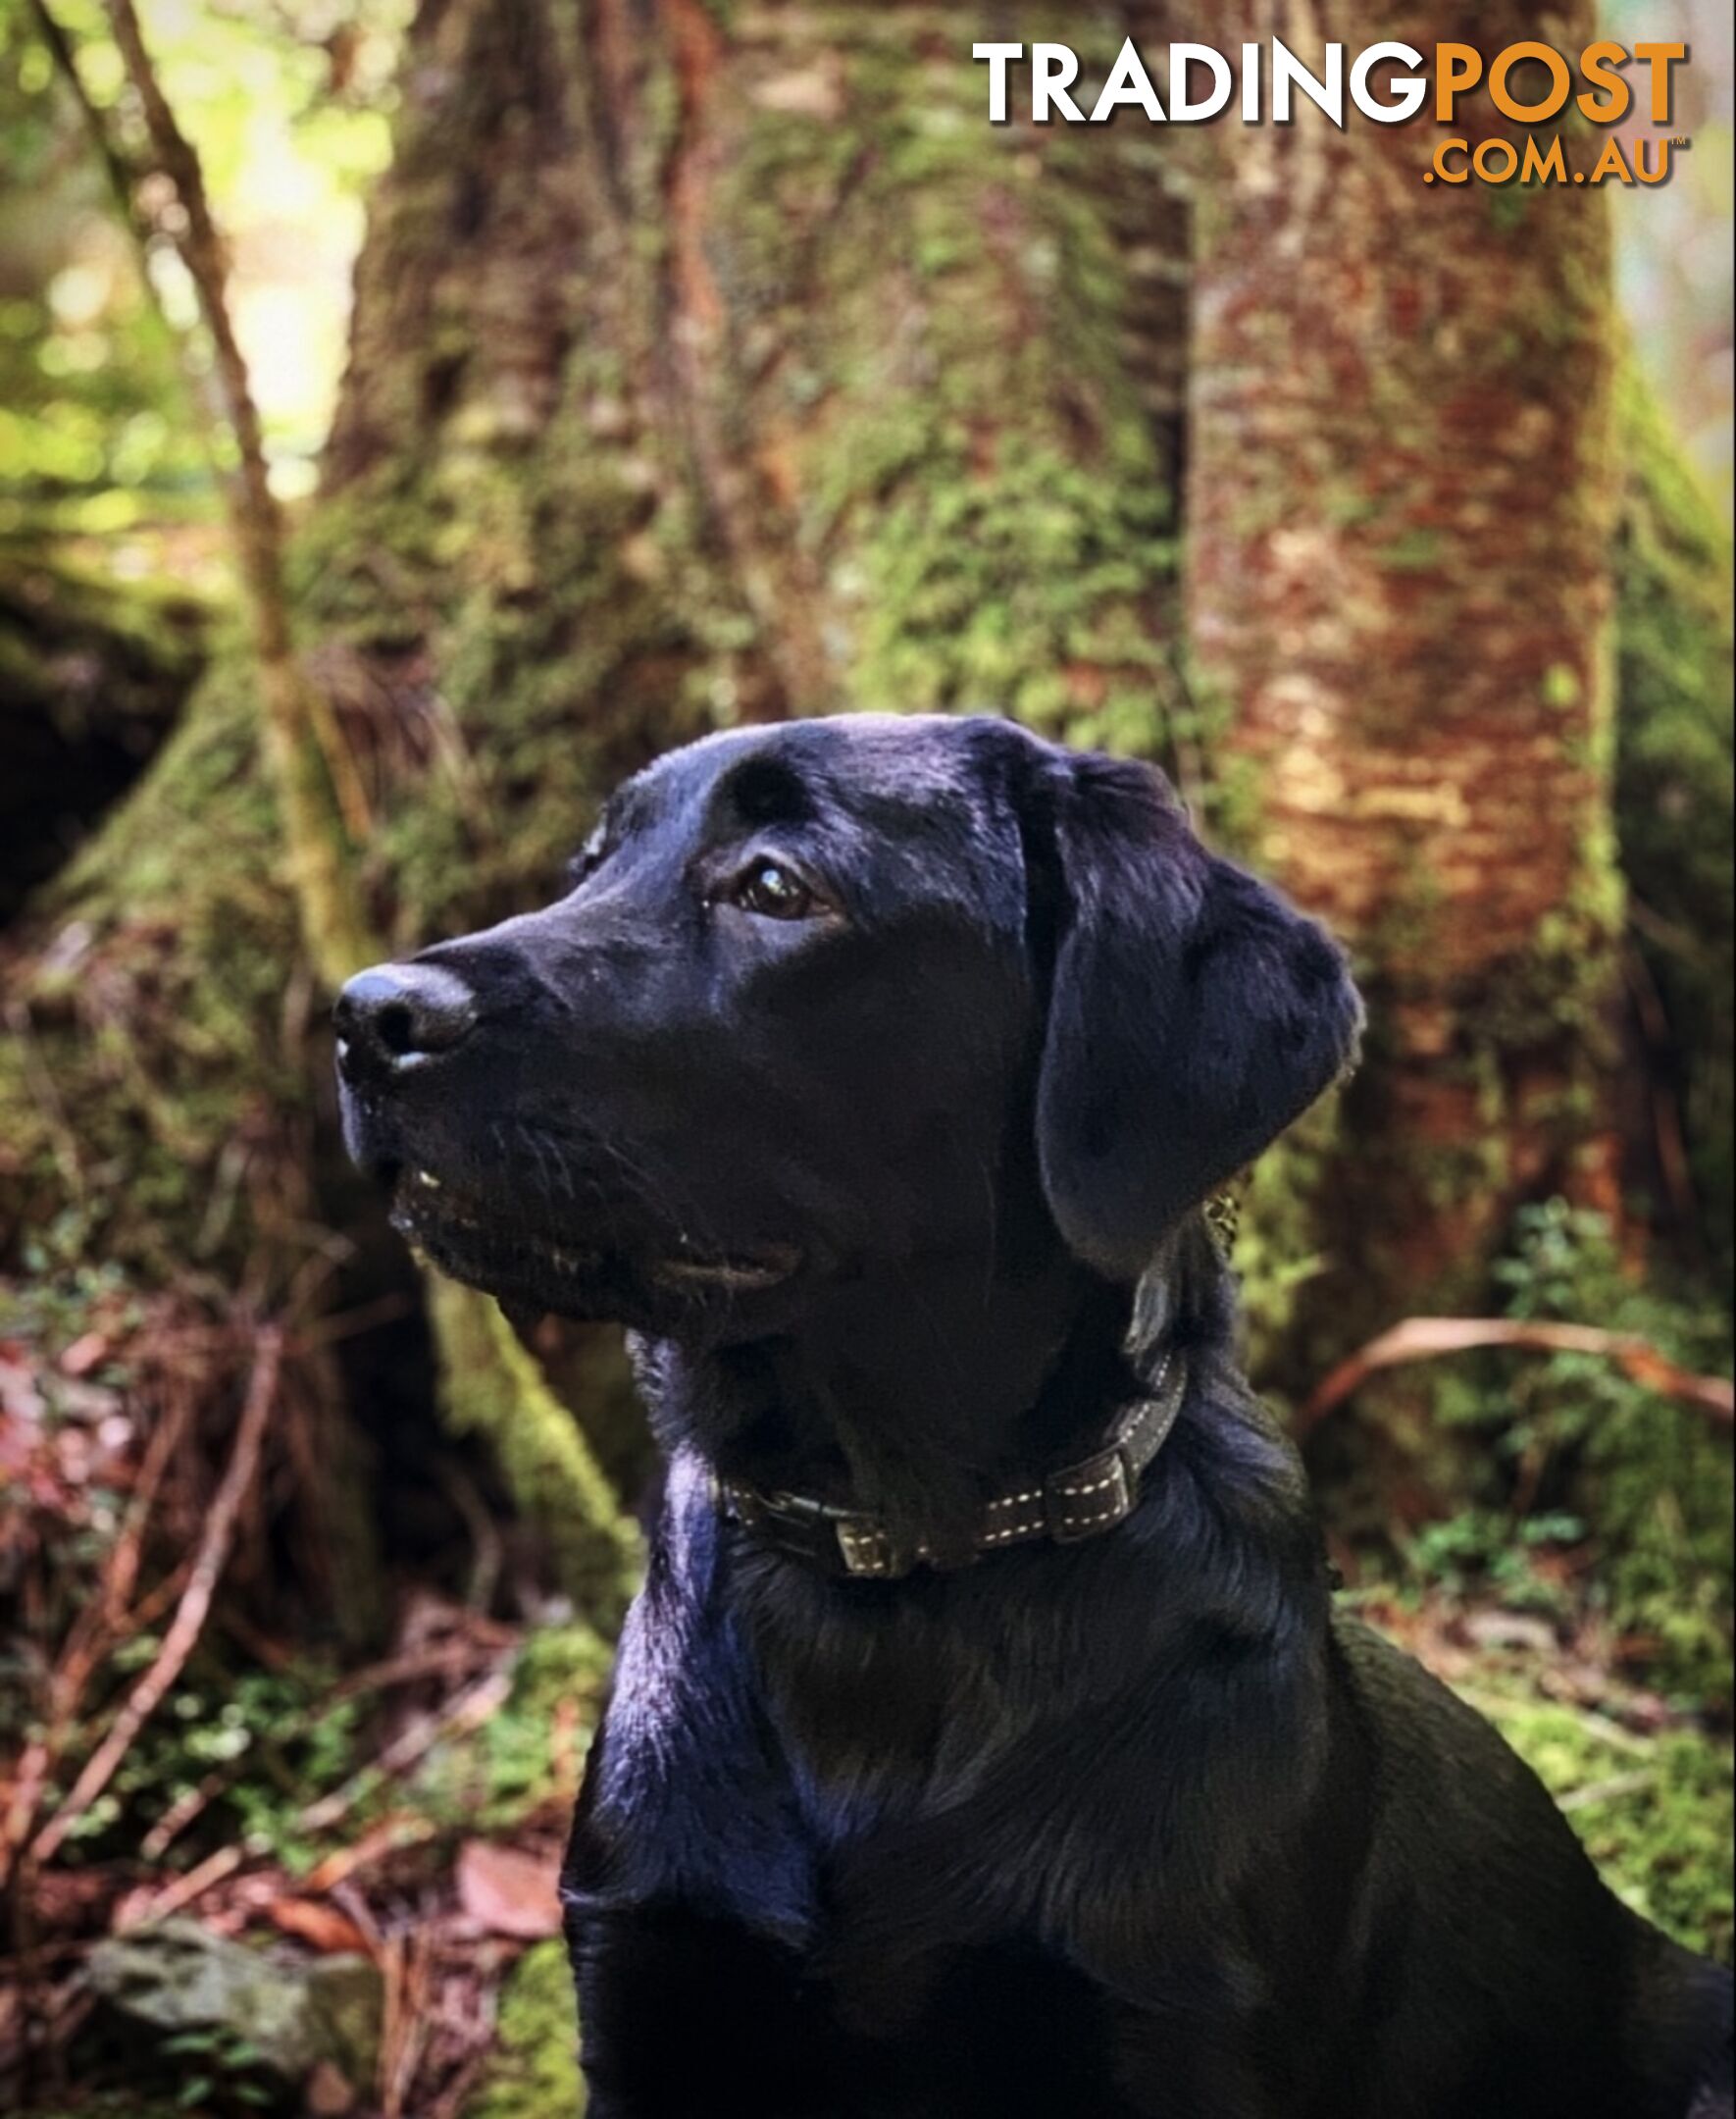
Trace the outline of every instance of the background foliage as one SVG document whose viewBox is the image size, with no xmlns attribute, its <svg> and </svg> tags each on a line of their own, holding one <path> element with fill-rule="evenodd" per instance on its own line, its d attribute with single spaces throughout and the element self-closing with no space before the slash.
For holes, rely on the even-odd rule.
<svg viewBox="0 0 1736 2119">
<path fill-rule="evenodd" d="M 488 1307 L 424 1286 L 347 1171 L 334 1137 L 325 996 L 285 862 L 226 486 L 236 446 L 163 182 L 99 0 L 0 0 L 0 2087 L 83 2113 L 268 2108 L 530 2118 L 577 2098 L 551 1868 L 636 1562 L 650 1455 L 611 1335 L 548 1323 L 521 1343 Z M 1228 681 L 1218 623 L 1257 598 L 1275 538 L 1354 552 L 1349 621 L 1415 612 L 1436 595 L 1486 675 L 1496 629 L 1456 621 L 1504 585 L 1456 581 L 1439 532 L 1380 518 L 1363 464 L 1328 461 L 1327 421 L 1237 482 L 1211 551 L 1250 571 L 1214 607 L 1195 535 L 1210 512 L 1189 488 L 1231 432 L 1202 360 L 1245 265 L 1267 292 L 1254 321 L 1298 333 L 1269 275 L 1270 197 L 1133 127 L 1016 129 L 986 148 L 967 9 L 764 11 L 672 5 L 611 38 L 604 10 L 398 0 L 159 0 L 143 12 L 162 86 L 195 147 L 229 244 L 229 301 L 256 395 L 272 488 L 285 509 L 300 661 L 327 720 L 309 737 L 333 842 L 382 947 L 409 945 L 540 900 L 598 800 L 644 755 L 718 724 L 806 708 L 996 704 L 1047 731 L 1158 758 L 1223 840 L 1290 874 L 1281 831 L 1290 789 L 1318 769 L 1355 793 L 1364 747 L 1331 717 L 1282 770 L 1252 745 L 1253 683 Z M 1238 1261 L 1261 1384 L 1305 1437 L 1346 1592 L 1492 1713 L 1632 1901 L 1698 1946 L 1729 1954 L 1731 1442 L 1667 1366 L 1728 1376 L 1732 1172 L 1727 22 L 1695 16 L 1694 148 L 1669 193 L 1614 201 L 1615 264 L 1551 203 L 1506 196 L 1443 238 L 1433 279 L 1404 283 L 1403 245 L 1348 218 L 1330 231 L 1326 270 L 1437 306 L 1450 334 L 1455 271 L 1487 277 L 1492 323 L 1528 405 L 1557 420 L 1560 478 L 1592 547 L 1607 611 L 1587 665 L 1549 668 L 1572 811 L 1497 851 L 1581 879 L 1538 908 L 1523 948 L 1419 1025 L 1415 973 L 1476 941 L 1475 901 L 1455 928 L 1432 883 L 1464 825 L 1429 838 L 1455 760 L 1442 745 L 1395 859 L 1394 908 L 1352 934 L 1374 1003 L 1372 1057 L 1343 1104 L 1314 1114 L 1248 1178 Z M 1596 1324 L 1648 1350 L 1636 1367 L 1582 1352 L 1477 1352 L 1376 1372 L 1317 1419 L 1334 1365 L 1407 1314 Z M 274 1386 L 214 1593 L 186 1655 L 113 1769 L 83 1790 L 139 1687 L 168 1665 L 199 1548 L 263 1378 Z M 1407 349 L 1367 327 L 1378 378 L 1420 461 L 1443 443 Z M 1058 33 L 1101 57 L 1128 11 L 1074 10 Z M 1567 274 L 1557 309 L 1513 292 L 1515 263 Z M 269 2038 L 250 1983 L 262 1950 L 286 2001 Z M 1549 381 L 1571 361 L 1605 380 L 1564 402 Z"/>
</svg>

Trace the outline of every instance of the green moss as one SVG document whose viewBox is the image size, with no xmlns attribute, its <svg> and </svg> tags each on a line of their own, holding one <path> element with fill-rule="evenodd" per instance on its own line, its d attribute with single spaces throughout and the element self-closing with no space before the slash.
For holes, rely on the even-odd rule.
<svg viewBox="0 0 1736 2119">
<path fill-rule="evenodd" d="M 1613 1062 L 1610 969 L 1625 908 L 1625 891 L 1610 832 L 1593 827 L 1580 839 L 1578 875 L 1571 893 L 1536 921 L 1528 948 L 1490 971 L 1465 1014 L 1466 1058 L 1475 1066 L 1483 1056 L 1521 1055 L 1572 1043 L 1574 1063 L 1564 1071 L 1567 1087 L 1586 1087 Z"/>
<path fill-rule="evenodd" d="M 481 2086 L 464 2108 L 464 2119 L 552 2119 L 552 2115 L 582 2115 L 587 2099 L 577 2058 L 578 2046 L 573 1980 L 563 1944 L 550 1940 L 527 1950 L 508 1976 L 500 1997 L 496 2048 Z"/>
<path fill-rule="evenodd" d="M 611 1644 L 591 1626 L 578 1621 L 531 1628 L 514 1663 L 510 1697 L 479 1730 L 458 1741 L 437 1745 L 415 1777 L 412 1795 L 417 1809 L 442 1827 L 456 1831 L 511 1834 L 536 1814 L 571 1806 L 578 1765 L 594 1731 L 613 1660 Z"/>
<path fill-rule="evenodd" d="M 154 768 L 41 901 L 35 926 L 45 948 L 8 987 L 27 1014 L 27 1034 L 0 1042 L 0 1218 L 41 1236 L 70 1213 L 89 1248 L 155 1277 L 225 1249 L 240 1256 L 252 1229 L 241 1144 L 267 1111 L 287 1115 L 305 1107 L 307 1081 L 283 1033 L 285 968 L 295 957 L 295 914 L 276 872 L 281 846 L 257 766 L 253 701 L 244 661 L 232 654 L 219 658 Z"/>
<path fill-rule="evenodd" d="M 1614 797 L 1623 866 L 1633 893 L 1633 936 L 1669 1020 L 1676 1080 L 1706 1251 L 1727 1276 L 1731 1264 L 1736 1176 L 1731 1144 L 1736 1115 L 1731 1055 L 1736 1039 L 1736 941 L 1732 928 L 1731 880 L 1736 785 L 1733 737 L 1731 556 L 1730 537 L 1630 366 L 1618 397 L 1627 482 L 1617 555 L 1619 709 Z"/>
<path fill-rule="evenodd" d="M 1180 342 L 1142 317 L 1129 250 L 1182 240 L 1150 225 L 1161 160 L 1130 126 L 1087 152 L 1061 135 L 984 156 L 979 83 L 869 11 L 825 9 L 791 26 L 787 63 L 841 54 L 845 105 L 837 125 L 767 107 L 742 90 L 758 62 L 735 55 L 710 88 L 705 250 L 726 311 L 725 341 L 671 416 L 672 160 L 685 146 L 670 54 L 648 38 L 633 126 L 606 143 L 595 134 L 595 53 L 544 9 L 454 10 L 427 26 L 449 96 L 406 104 L 393 170 L 377 195 L 357 312 L 357 349 L 322 492 L 293 554 L 299 634 L 355 758 L 370 823 L 348 852 L 382 946 L 400 952 L 546 900 L 604 789 L 654 753 L 728 721 L 801 705 L 1000 706 L 1068 736 L 1158 755 L 1177 700 L 1166 655 L 1174 494 L 1135 344 Z M 323 1002 L 303 971 L 244 656 L 229 651 L 140 792 L 58 887 L 22 986 L 31 1036 L 0 1047 L 1 1199 L 10 1217 L 69 1258 L 97 1245 L 152 1286 L 198 1266 L 222 1287 L 262 1257 L 288 1279 L 312 1207 L 301 1186 L 319 1110 L 301 1032 Z M 445 1290 L 434 1297 L 451 1420 L 487 1435 L 524 1509 L 551 1539 L 564 1584 L 605 1623 L 620 1608 L 637 1557 L 584 1440 L 496 1318 Z M 758 492 L 727 522 L 714 457 L 752 480 L 760 452 L 787 448 L 795 475 L 782 527 L 755 545 Z M 775 637 L 792 611 L 824 642 L 837 686 L 798 697 Z M 465 174 L 455 137 L 487 166 L 489 270 L 463 238 Z M 504 256 L 571 258 L 557 294 Z M 521 101 L 530 76 L 544 98 L 540 132 Z"/>
<path fill-rule="evenodd" d="M 1509 1510 L 1515 1485 L 1532 1509 L 1576 1520 L 1596 1542 L 1594 1601 L 1634 1649 L 1645 1653 L 1653 1681 L 1715 1703 L 1729 1700 L 1734 1477 L 1728 1446 L 1698 1408 L 1677 1403 L 1600 1356 L 1562 1352 L 1544 1357 L 1493 1355 L 1439 1369 L 1432 1400 L 1431 1429 L 1473 1439 L 1458 1484 L 1493 1510 Z M 1631 1278 L 1605 1219 L 1557 1200 L 1519 1211 L 1511 1253 L 1494 1267 L 1509 1315 L 1519 1319 L 1585 1321 L 1637 1336 L 1692 1371 L 1728 1373 L 1729 1322 L 1714 1300 L 1692 1304 Z"/>
<path fill-rule="evenodd" d="M 750 685 L 738 671 L 753 645 L 753 625 L 722 584 L 688 497 L 653 437 L 623 437 L 601 445 L 585 411 L 607 393 L 601 371 L 575 356 L 559 410 L 534 459 L 511 443 L 443 450 L 404 478 L 369 477 L 332 499 L 316 518 L 298 558 L 308 603 L 331 636 L 322 653 L 342 684 L 386 698 L 415 741 L 380 792 L 364 863 L 391 946 L 402 949 L 545 899 L 592 816 L 600 790 L 657 750 L 705 732 Z M 390 551 L 392 594 L 383 596 L 376 554 Z"/>
<path fill-rule="evenodd" d="M 1170 661 L 1174 481 L 1139 360 L 1140 293 L 1126 251 L 1140 246 L 1147 271 L 1165 231 L 1149 216 L 1135 242 L 1110 201 L 1138 180 L 1161 202 L 1161 168 L 1147 168 L 1132 127 L 1080 151 L 1061 136 L 984 135 L 978 83 L 952 66 L 911 60 L 921 24 L 894 41 L 857 17 L 828 11 L 812 26 L 815 47 L 843 57 L 840 118 L 824 127 L 782 112 L 741 114 L 713 212 L 718 267 L 746 343 L 765 346 L 768 379 L 732 409 L 756 432 L 786 436 L 795 475 L 790 528 L 845 701 L 909 709 L 1000 708 L 1055 735 L 1159 755 L 1177 690 Z"/>
<path fill-rule="evenodd" d="M 1630 1905 L 1689 1946 L 1730 1961 L 1732 1946 L 1732 1886 L 1729 1858 L 1729 1823 L 1734 1792 L 1730 1743 L 1686 1730 L 1639 1739 L 1613 1724 L 1516 1689 L 1474 1692 L 1471 1697 L 1565 1805 L 1570 1821 L 1608 1880 Z"/>
<path fill-rule="evenodd" d="M 607 1629 L 618 1622 L 635 1588 L 642 1557 L 638 1532 L 621 1508 L 571 1412 L 556 1399 L 491 1299 L 432 1273 L 427 1284 L 441 1361 L 440 1391 L 444 1419 L 455 1433 L 477 1432 L 489 1441 L 520 1507 L 545 1535 L 561 1581 L 581 1611 Z"/>
<path fill-rule="evenodd" d="M 1251 1372 L 1260 1381 L 1284 1370 L 1283 1357 L 1296 1317 L 1298 1294 L 1330 1263 L 1321 1248 L 1331 1217 L 1321 1213 L 1321 1192 L 1340 1143 L 1341 1108 L 1338 1096 L 1329 1096 L 1307 1113 L 1253 1164 L 1241 1185 L 1242 1209 L 1233 1261 L 1239 1278 L 1241 1310 Z"/>
<path fill-rule="evenodd" d="M 88 710 L 67 679 L 65 660 L 72 649 L 95 660 L 109 697 L 101 704 L 105 715 L 136 714 L 146 720 L 166 717 L 196 677 L 204 658 L 203 634 L 213 615 L 202 597 L 174 584 L 158 581 L 125 582 L 91 573 L 51 544 L 41 549 L 8 541 L 0 549 L 0 714 L 51 713 L 77 721 Z"/>
</svg>

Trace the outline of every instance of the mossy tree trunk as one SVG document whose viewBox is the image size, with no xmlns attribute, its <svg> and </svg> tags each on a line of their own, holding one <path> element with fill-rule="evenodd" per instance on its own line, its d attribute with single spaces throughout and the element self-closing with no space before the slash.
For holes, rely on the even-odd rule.
<svg viewBox="0 0 1736 2119">
<path fill-rule="evenodd" d="M 547 897 L 606 786 L 656 750 L 724 722 L 856 705 L 1008 708 L 1054 732 L 1163 754 L 1174 635 L 1174 485 L 1185 353 L 1186 225 L 1149 129 L 988 129 L 970 41 L 997 32 L 992 8 L 708 9 L 694 0 L 428 0 L 409 39 L 395 165 L 379 190 L 358 274 L 352 360 L 319 494 L 296 538 L 297 638 L 343 740 L 334 795 L 370 928 L 402 949 Z M 0 1058 L 0 1196 L 49 1261 L 107 1256 L 146 1283 L 189 1280 L 274 1302 L 318 1285 L 323 1215 L 344 1219 L 319 987 L 303 964 L 246 656 L 224 655 L 145 784 L 37 906 L 5 970 L 23 1032 Z M 1048 23 L 1104 66 L 1138 14 L 1131 6 Z M 499 1393 L 465 1389 L 449 1364 L 454 1419 L 488 1425 Z M 567 1455 L 544 1436 L 514 1461 L 559 1468 Z M 579 1364 L 588 1418 L 602 1403 L 595 1362 Z"/>
<path fill-rule="evenodd" d="M 444 705 L 486 735 L 491 781 L 534 770 L 543 782 L 539 842 L 511 860 L 544 862 L 574 827 L 600 775 L 714 722 L 856 705 L 1001 705 L 1036 721 L 1150 747 L 1166 639 L 1172 476 L 1182 385 L 1186 230 L 1153 134 L 989 128 L 969 48 L 996 11 L 949 7 L 716 10 L 692 0 L 562 7 L 511 0 L 492 10 L 455 3 L 425 15 L 405 76 L 413 103 L 359 275 L 352 373 L 329 452 L 313 603 L 392 681 L 405 657 L 433 647 Z M 1071 26 L 1112 51 L 1129 8 Z"/>
<path fill-rule="evenodd" d="M 198 596 L 122 588 L 70 566 L 49 541 L 26 530 L 0 558 L 0 748 L 8 766 L 0 793 L 0 925 L 15 915 L 30 890 L 55 872 L 78 838 L 135 782 L 170 732 L 202 666 L 207 613 Z"/>
<path fill-rule="evenodd" d="M 1728 1282 L 1735 1239 L 1736 1170 L 1732 1165 L 1736 1008 L 1736 955 L 1731 944 L 1732 834 L 1736 827 L 1736 703 L 1732 683 L 1733 610 L 1730 532 L 1629 362 L 1618 392 L 1624 497 L 1617 557 L 1618 607 L 1616 821 L 1628 893 L 1631 984 L 1651 1109 L 1642 1114 L 1638 1179 L 1659 1210 L 1658 1219 L 1691 1263 Z"/>
<path fill-rule="evenodd" d="M 605 787 L 658 749 L 726 722 L 853 706 L 1005 709 L 1049 732 L 1161 758 L 1194 796 L 1240 782 L 1220 819 L 1354 940 L 1375 1005 L 1373 1053 L 1353 1102 L 1355 1153 L 1334 1151 L 1328 1132 L 1267 1163 L 1242 1242 L 1260 1325 L 1282 1323 L 1288 1269 L 1320 1240 L 1304 1193 L 1325 1211 L 1334 1343 L 1456 1266 L 1468 1284 L 1526 1188 L 1608 1186 L 1598 1055 L 1617 910 L 1608 791 L 1610 471 L 1606 232 L 1594 196 L 1423 186 L 1419 128 L 1220 126 L 1214 172 L 1163 127 L 990 126 L 972 40 L 1007 34 L 998 7 L 718 7 L 683 0 L 426 0 L 407 47 L 395 164 L 378 191 L 359 272 L 351 369 L 294 568 L 299 642 L 340 734 L 341 812 L 370 928 L 401 949 L 545 899 Z M 302 964 L 244 655 L 230 653 L 141 788 L 47 896 L 1 969 L 21 1031 L 0 1054 L 0 1202 L 55 1260 L 114 1259 L 138 1280 L 305 1296 L 333 1223 L 348 1224 L 317 990 Z M 1022 16 L 1017 34 L 1071 42 L 1096 79 L 1130 31 L 1148 48 L 1190 27 L 1132 1 Z M 1308 31 L 1283 14 L 1194 34 L 1432 41 L 1456 26 L 1341 6 Z M 631 1465 L 593 1343 L 537 1339 L 615 1470 Z M 1178 683 L 1181 435 L 1191 418 L 1189 597 L 1200 703 Z M 470 1328 L 483 1385 L 447 1374 L 456 1423 L 496 1421 L 504 1348 Z M 592 1476 L 546 1426 L 509 1459 L 588 1494 Z M 1191 340 L 1189 191 L 1202 222 Z M 1474 26 L 1490 45 L 1526 29 L 1512 10 Z"/>
<path fill-rule="evenodd" d="M 1372 1003 L 1370 1061 L 1348 1103 L 1356 1151 L 1334 1158 L 1325 1187 L 1336 1269 L 1319 1283 L 1336 1326 L 1474 1291 L 1516 1201 L 1552 1187 L 1613 1205 L 1613 1130 L 1604 1096 L 1621 904 L 1610 811 L 1612 541 L 1615 518 L 1609 234 L 1601 195 L 1578 186 L 1425 182 L 1438 129 L 1352 121 L 1338 132 L 1304 103 L 1293 125 L 1235 128 L 1200 197 L 1192 373 L 1187 595 L 1197 669 L 1225 711 L 1224 772 L 1241 775 L 1247 801 L 1234 805 L 1259 856 L 1353 942 Z M 1219 26 L 1222 38 L 1281 34 L 1318 70 L 1322 44 L 1464 37 L 1486 53 L 1538 31 L 1534 13 L 1512 4 L 1475 13 L 1339 0 L 1323 9 L 1249 7 Z M 1460 101 L 1454 133 L 1525 139 L 1479 92 Z M 1574 4 L 1551 19 L 1550 41 L 1574 50 L 1594 34 L 1592 7 Z M 1592 128 L 1567 127 L 1568 154 L 1589 159 Z M 1542 93 L 1518 73 L 1515 94 Z"/>
</svg>

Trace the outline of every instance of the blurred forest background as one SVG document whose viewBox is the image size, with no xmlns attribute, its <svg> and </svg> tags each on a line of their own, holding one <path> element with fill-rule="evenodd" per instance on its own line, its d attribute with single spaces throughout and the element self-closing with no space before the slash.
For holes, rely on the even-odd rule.
<svg viewBox="0 0 1736 2119">
<path fill-rule="evenodd" d="M 1122 39 L 1374 39 L 1586 42 L 1590 7 L 1121 6 L 1047 8 L 644 0 L 0 0 L 0 2100 L 59 2114 L 278 2111 L 537 2119 L 578 2106 L 551 1871 L 638 1544 L 648 1455 L 613 1334 L 545 1324 L 521 1342 L 486 1302 L 424 1282 L 341 1159 L 331 1083 L 330 994 L 354 964 L 547 899 L 607 787 L 656 751 L 725 722 L 852 706 L 1003 709 L 1049 733 L 1160 760 L 1217 841 L 1262 865 L 1352 940 L 1372 1011 L 1367 1064 L 1248 1180 L 1239 1243 L 1254 1372 L 1302 1436 L 1351 1598 L 1460 1686 L 1539 1767 L 1622 1892 L 1694 1945 L 1730 1953 L 1731 1200 L 1730 17 L 1710 0 L 1606 9 L 1608 34 L 1692 39 L 1669 131 L 1693 137 L 1659 189 L 1426 188 L 1413 126 L 991 127 L 973 37 L 1059 35 L 1098 80 Z M 1514 130 L 1473 97 L 1463 130 Z"/>
</svg>

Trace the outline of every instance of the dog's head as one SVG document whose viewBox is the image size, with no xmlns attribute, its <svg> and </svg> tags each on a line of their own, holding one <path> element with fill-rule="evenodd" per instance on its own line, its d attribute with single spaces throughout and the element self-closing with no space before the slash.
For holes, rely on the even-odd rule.
<svg viewBox="0 0 1736 2119">
<path fill-rule="evenodd" d="M 976 1247 L 990 1260 L 1004 1254 L 1003 1194 L 1024 1188 L 1047 1234 L 1107 1279 L 1134 1280 L 1171 1227 L 1309 1105 L 1350 1062 L 1360 1011 L 1339 949 L 1270 890 L 1200 846 L 1162 778 L 1149 767 L 1062 749 L 996 720 L 850 716 L 721 734 L 663 758 L 611 800 L 557 904 L 353 978 L 336 1008 L 346 1138 L 355 1159 L 391 1188 L 395 1221 L 445 1270 L 522 1306 L 722 1337 L 781 1328 L 820 1284 Z"/>
</svg>

